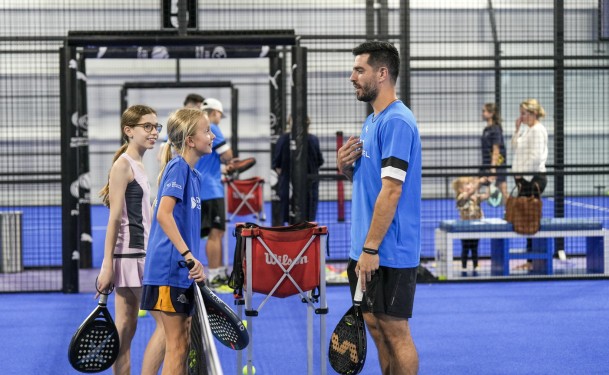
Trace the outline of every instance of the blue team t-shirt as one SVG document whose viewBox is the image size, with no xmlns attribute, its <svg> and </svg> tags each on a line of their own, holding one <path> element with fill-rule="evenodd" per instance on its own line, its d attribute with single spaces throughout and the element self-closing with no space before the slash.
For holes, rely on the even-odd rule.
<svg viewBox="0 0 609 375">
<path fill-rule="evenodd" d="M 190 250 L 194 252 L 198 251 L 200 242 L 201 211 L 200 184 L 201 178 L 199 172 L 191 168 L 183 158 L 178 155 L 167 164 L 160 183 L 158 195 L 155 205 L 145 265 L 143 285 L 154 285 L 187 288 L 192 284 L 192 280 L 188 279 L 188 269 L 179 267 L 178 262 L 184 259 L 167 236 L 156 219 L 160 200 L 164 196 L 176 197 L 177 201 L 173 211 L 173 215 L 180 233 Z"/>
<path fill-rule="evenodd" d="M 195 167 L 201 174 L 202 178 L 201 187 L 201 200 L 207 200 L 220 198 L 224 198 L 224 189 L 221 176 L 221 162 L 220 155 L 230 149 L 220 129 L 217 124 L 211 124 L 210 128 L 215 136 L 212 146 L 212 154 L 204 155 L 200 158 Z"/>
<path fill-rule="evenodd" d="M 418 266 L 420 258 L 421 218 L 421 142 L 414 114 L 399 100 L 394 102 L 376 116 L 372 114 L 367 118 L 362 128 L 360 139 L 363 143 L 363 155 L 356 161 L 353 176 L 351 246 L 350 257 L 355 260 L 359 259 L 372 219 L 375 204 L 382 185 L 382 178 L 390 177 L 403 182 L 402 193 L 398 203 L 395 215 L 379 248 L 380 265 L 395 268 L 409 268 Z"/>
</svg>

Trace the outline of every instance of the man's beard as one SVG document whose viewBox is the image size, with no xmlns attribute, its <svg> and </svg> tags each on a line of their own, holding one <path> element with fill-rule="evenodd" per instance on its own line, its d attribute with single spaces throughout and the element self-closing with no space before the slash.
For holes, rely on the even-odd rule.
<svg viewBox="0 0 609 375">
<path fill-rule="evenodd" d="M 360 86 L 361 94 L 362 95 L 356 95 L 356 96 L 359 101 L 366 102 L 370 102 L 374 100 L 375 100 L 378 95 L 378 88 L 375 86 L 371 86 L 365 85 L 367 86 Z"/>
</svg>

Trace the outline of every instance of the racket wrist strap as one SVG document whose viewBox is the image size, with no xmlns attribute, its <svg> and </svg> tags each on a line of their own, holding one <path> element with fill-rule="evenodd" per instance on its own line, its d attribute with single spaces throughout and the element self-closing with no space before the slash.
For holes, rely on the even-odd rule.
<svg viewBox="0 0 609 375">
<path fill-rule="evenodd" d="M 181 253 L 180 253 L 182 257 L 185 257 L 188 253 L 192 253 L 191 252 L 188 248 L 187 250 Z"/>
<path fill-rule="evenodd" d="M 379 251 L 378 249 L 375 249 L 364 247 L 363 246 L 362 251 L 365 253 L 373 255 L 378 255 Z"/>
</svg>

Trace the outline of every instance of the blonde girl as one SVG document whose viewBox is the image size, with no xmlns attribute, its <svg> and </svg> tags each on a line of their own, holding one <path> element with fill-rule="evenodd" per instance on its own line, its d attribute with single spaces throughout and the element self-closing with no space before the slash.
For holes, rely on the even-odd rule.
<svg viewBox="0 0 609 375">
<path fill-rule="evenodd" d="M 205 279 L 203 266 L 194 256 L 193 251 L 198 251 L 200 242 L 201 210 L 200 190 L 201 176 L 194 166 L 202 155 L 211 153 L 214 136 L 210 129 L 209 119 L 200 109 L 182 108 L 171 115 L 167 123 L 168 142 L 161 157 L 161 172 L 159 176 L 158 198 L 155 204 L 148 252 L 144 275 L 144 284 L 141 308 L 145 310 L 156 311 L 160 313 L 167 343 L 162 374 L 186 374 L 185 368 L 189 338 L 190 317 L 194 310 L 194 293 L 193 280 L 201 283 Z M 180 261 L 192 260 L 195 264 L 191 270 L 180 266 Z"/>
<path fill-rule="evenodd" d="M 484 194 L 479 194 L 478 189 L 481 183 L 485 182 L 485 178 L 481 179 L 474 177 L 459 177 L 454 180 L 452 184 L 453 190 L 455 191 L 456 203 L 457 208 L 460 214 L 460 219 L 465 220 L 473 220 L 482 219 L 484 216 L 481 206 L 481 202 L 488 198 L 488 193 Z M 467 267 L 468 253 L 471 251 L 474 274 L 477 272 L 478 264 L 478 247 L 479 239 L 462 239 L 462 251 L 461 255 L 462 269 L 462 275 L 465 276 L 467 271 Z"/>
</svg>

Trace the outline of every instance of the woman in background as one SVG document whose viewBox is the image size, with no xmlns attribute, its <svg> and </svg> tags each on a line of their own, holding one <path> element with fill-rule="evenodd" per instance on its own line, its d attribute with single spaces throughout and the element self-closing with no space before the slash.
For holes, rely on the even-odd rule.
<svg viewBox="0 0 609 375">
<path fill-rule="evenodd" d="M 505 166 L 507 162 L 506 151 L 501 123 L 502 121 L 498 107 L 493 103 L 485 103 L 482 109 L 482 117 L 486 124 L 481 139 L 482 163 L 485 167 L 480 171 L 487 176 L 488 181 L 492 184 L 494 183 L 500 191 L 503 197 L 502 201 L 505 202 L 508 196 L 507 185 L 507 170 Z"/>
<path fill-rule="evenodd" d="M 545 164 L 548 156 L 548 135 L 546 129 L 540 121 L 545 115 L 545 111 L 536 99 L 527 99 L 520 104 L 520 116 L 516 119 L 515 126 L 515 131 L 512 140 L 512 147 L 514 151 L 514 160 L 512 166 L 512 171 L 517 174 L 513 177 L 519 190 L 519 196 L 535 196 L 540 198 L 547 185 L 546 168 Z M 532 261 L 528 260 L 524 265 L 518 267 L 517 269 L 532 270 Z M 527 251 L 532 252 L 532 240 L 527 238 Z"/>
</svg>

